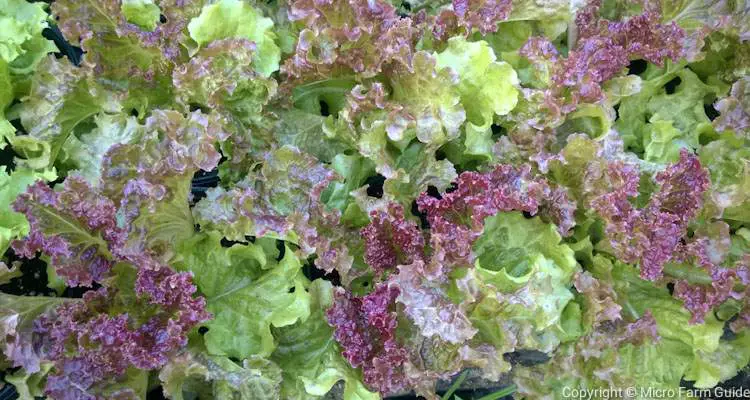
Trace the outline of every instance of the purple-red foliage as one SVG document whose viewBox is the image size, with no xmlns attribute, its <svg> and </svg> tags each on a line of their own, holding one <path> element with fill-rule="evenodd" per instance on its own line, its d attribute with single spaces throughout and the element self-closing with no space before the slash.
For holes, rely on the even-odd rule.
<svg viewBox="0 0 750 400">
<path fill-rule="evenodd" d="M 629 198 L 638 195 L 638 173 L 633 167 L 620 163 L 610 163 L 607 173 L 609 179 L 613 184 L 613 189 L 609 192 L 598 196 L 591 201 L 591 205 L 606 222 L 606 231 L 612 247 L 619 258 L 628 263 L 639 262 L 642 279 L 655 280 L 661 278 L 664 264 L 672 259 L 687 231 L 687 225 L 696 216 L 703 204 L 703 195 L 709 186 L 708 172 L 702 167 L 697 157 L 683 150 L 678 161 L 656 175 L 655 182 L 660 186 L 643 209 L 637 209 L 630 203 Z"/>
<path fill-rule="evenodd" d="M 420 211 L 426 213 L 430 228 L 430 244 L 437 262 L 467 265 L 471 264 L 471 245 L 483 232 L 483 222 L 486 217 L 505 211 L 520 211 L 536 214 L 542 210 L 542 217 L 556 224 L 560 233 L 566 236 L 574 224 L 575 205 L 563 189 L 551 187 L 545 179 L 532 176 L 529 165 L 518 167 L 500 164 L 488 173 L 464 172 L 457 178 L 455 191 L 444 193 L 440 199 L 436 198 L 424 193 L 416 200 Z"/>
<path fill-rule="evenodd" d="M 127 233 L 116 225 L 116 207 L 112 201 L 91 190 L 83 180 L 73 176 L 65 180 L 62 190 L 56 192 L 40 181 L 29 187 L 26 193 L 18 197 L 13 206 L 15 211 L 25 214 L 30 224 L 30 233 L 26 239 L 13 242 L 14 251 L 22 257 L 33 258 L 39 250 L 51 257 L 51 262 L 59 276 L 66 280 L 69 286 L 91 286 L 92 282 L 102 280 L 113 265 L 113 261 L 101 254 L 123 244 Z M 61 230 L 59 234 L 48 235 L 43 232 L 50 225 L 58 223 L 57 215 L 99 236 L 102 243 L 97 245 L 87 241 L 78 240 L 75 229 L 69 231 Z"/>
<path fill-rule="evenodd" d="M 370 215 L 371 223 L 360 231 L 365 243 L 365 262 L 379 273 L 393 269 L 398 265 L 411 263 L 424 257 L 424 238 L 416 223 L 405 219 L 403 207 L 399 204 L 391 203 L 386 211 L 380 210 L 372 211 Z"/>
<path fill-rule="evenodd" d="M 398 343 L 394 336 L 397 325 L 395 302 L 400 289 L 384 284 L 379 284 L 373 292 L 363 297 L 357 297 L 340 288 L 335 293 L 334 302 L 327 314 L 328 323 L 334 328 L 334 337 L 343 348 L 343 355 L 354 368 L 361 367 L 364 375 L 364 381 L 367 386 L 385 395 L 396 392 L 406 387 L 407 380 L 403 367 L 408 355 L 407 350 Z"/>
<path fill-rule="evenodd" d="M 660 8 L 648 5 L 643 13 L 620 21 L 610 21 L 599 16 L 600 0 L 592 0 L 576 17 L 577 38 L 569 53 L 567 58 L 562 58 L 552 43 L 544 37 L 531 37 L 519 52 L 537 68 L 543 68 L 550 71 L 551 75 L 550 89 L 564 113 L 572 112 L 580 102 L 596 102 L 605 98 L 600 84 L 615 76 L 633 59 L 645 59 L 661 67 L 667 59 L 676 61 L 685 56 L 684 45 L 687 39 L 686 34 L 676 23 L 662 24 Z"/>
<path fill-rule="evenodd" d="M 65 303 L 55 309 L 53 314 L 44 316 L 36 321 L 35 333 L 39 335 L 46 351 L 46 358 L 55 362 L 55 373 L 49 376 L 45 392 L 55 398 L 96 398 L 88 392 L 92 387 L 123 375 L 129 366 L 147 370 L 162 367 L 174 353 L 187 344 L 187 334 L 197 324 L 211 318 L 205 310 L 205 299 L 192 297 L 196 290 L 189 274 L 172 272 L 168 267 L 162 267 L 157 270 L 142 268 L 138 270 L 135 289 L 143 316 L 118 311 L 121 307 L 118 289 L 107 287 L 85 293 L 81 302 Z"/>
</svg>

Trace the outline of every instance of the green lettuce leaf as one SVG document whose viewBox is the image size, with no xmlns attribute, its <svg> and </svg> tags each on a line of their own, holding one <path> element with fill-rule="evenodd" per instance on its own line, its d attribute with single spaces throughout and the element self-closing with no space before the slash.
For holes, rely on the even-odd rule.
<svg viewBox="0 0 750 400">
<path fill-rule="evenodd" d="M 649 67 L 642 77 L 643 81 L 640 92 L 622 99 L 619 108 L 619 118 L 614 125 L 624 140 L 626 147 L 640 154 L 645 154 L 645 159 L 662 163 L 674 162 L 679 148 L 697 149 L 702 138 L 712 138 L 716 133 L 705 111 L 704 105 L 709 104 L 722 92 L 723 88 L 719 86 L 706 84 L 694 73 L 688 69 L 677 69 L 673 66 L 668 66 L 664 71 Z M 672 93 L 667 93 L 665 88 L 668 83 L 672 84 L 679 82 Z"/>
<path fill-rule="evenodd" d="M 305 291 L 300 262 L 289 247 L 284 248 L 283 257 L 278 262 L 279 253 L 272 239 L 259 239 L 254 243 L 235 245 L 227 249 L 220 245 L 221 235 L 215 232 L 208 232 L 179 243 L 178 253 L 179 261 L 175 262 L 175 269 L 193 272 L 193 280 L 207 300 L 207 309 L 215 317 L 204 325 L 209 329 L 204 337 L 208 354 L 245 359 L 255 355 L 264 357 L 270 355 L 276 346 L 270 326 L 280 327 L 290 325 L 310 314 L 310 295 Z"/>
<path fill-rule="evenodd" d="M 181 32 L 184 28 L 185 21 L 196 15 L 202 2 L 187 2 L 177 6 L 163 7 L 161 12 L 166 19 L 153 32 L 136 24 L 129 23 L 125 13 L 133 14 L 128 5 L 123 6 L 122 1 L 60 0 L 51 5 L 52 13 L 61 31 L 72 46 L 80 46 L 84 52 L 82 66 L 93 67 L 92 75 L 96 76 L 96 84 L 118 94 L 129 111 L 133 109 L 141 116 L 146 114 L 147 109 L 174 104 L 173 84 L 171 74 L 175 64 L 182 59 L 184 37 Z M 137 14 L 145 19 L 154 17 L 157 13 L 147 7 L 148 14 Z M 153 22 L 139 21 L 148 25 Z"/>
<path fill-rule="evenodd" d="M 377 394 L 371 392 L 363 385 L 359 371 L 352 368 L 341 355 L 341 350 L 333 338 L 333 330 L 327 323 L 325 312 L 333 302 L 332 286 L 328 281 L 316 280 L 309 285 L 311 314 L 306 318 L 293 325 L 272 330 L 278 345 L 271 357 L 282 369 L 283 382 L 281 388 L 281 394 L 283 399 L 308 399 L 319 398 L 327 394 L 336 382 L 344 380 L 343 400 L 375 400 L 380 398 Z"/>
<path fill-rule="evenodd" d="M 346 97 L 356 85 L 356 81 L 349 77 L 341 77 L 330 79 L 316 81 L 295 86 L 292 93 L 292 100 L 295 108 L 317 115 L 321 115 L 321 104 L 326 104 L 329 114 L 336 115 L 346 107 Z"/>
<path fill-rule="evenodd" d="M 618 104 L 622 99 L 636 94 L 640 92 L 642 87 L 643 81 L 639 75 L 627 75 L 623 76 L 615 77 L 605 82 L 602 87 L 606 95 L 606 101 L 611 105 Z"/>
<path fill-rule="evenodd" d="M 7 64 L 4 60 L 0 60 L 0 149 L 4 149 L 7 144 L 6 141 L 9 142 L 15 134 L 15 129 L 6 118 L 5 110 L 12 102 L 14 98 L 13 87 Z"/>
<path fill-rule="evenodd" d="M 577 133 L 582 133 L 587 135 L 592 138 L 601 138 L 609 133 L 613 122 L 615 118 L 615 114 L 613 108 L 604 105 L 596 104 L 579 104 L 576 110 L 567 115 L 565 120 L 561 126 L 557 128 L 559 136 L 564 137 Z"/>
<path fill-rule="evenodd" d="M 188 26 L 190 37 L 202 47 L 215 40 L 231 38 L 244 38 L 254 42 L 257 48 L 257 56 L 253 60 L 253 65 L 260 74 L 267 76 L 279 69 L 279 65 L 281 50 L 275 42 L 277 36 L 272 29 L 273 21 L 269 18 L 262 16 L 261 12 L 247 3 L 239 0 L 222 0 L 216 3 L 204 6 L 199 16 L 191 20 Z"/>
<path fill-rule="evenodd" d="M 17 371 L 6 376 L 5 380 L 9 383 L 14 386 L 20 399 L 25 400 L 30 400 L 39 397 L 44 397 L 44 391 L 45 377 L 50 371 L 53 365 L 52 363 L 42 363 L 39 371 L 34 373 L 30 373 L 23 369 Z"/>
<path fill-rule="evenodd" d="M 448 40 L 448 47 L 442 52 L 437 54 L 437 67 L 442 68 L 449 67 L 459 75 L 459 90 L 461 97 L 461 103 L 466 111 L 467 121 L 478 129 L 481 127 L 482 131 L 488 131 L 494 117 L 508 114 L 517 105 L 519 93 L 517 87 L 519 83 L 515 70 L 508 63 L 501 61 L 496 61 L 496 55 L 486 41 L 469 42 L 459 37 Z"/>
<path fill-rule="evenodd" d="M 518 278 L 527 276 L 530 271 L 528 264 L 529 259 L 537 254 L 541 254 L 552 262 L 560 272 L 559 278 L 563 280 L 571 280 L 577 264 L 572 250 L 566 245 L 560 243 L 561 238 L 554 225 L 542 222 L 538 217 L 532 218 L 525 218 L 521 212 L 508 212 L 489 217 L 485 221 L 484 233 L 475 242 L 473 248 L 477 256 L 477 262 L 483 270 L 494 271 L 505 271 L 505 276 Z"/>
<path fill-rule="evenodd" d="M 29 226 L 25 216 L 12 210 L 12 205 L 18 195 L 25 192 L 27 187 L 39 180 L 48 181 L 54 181 L 57 177 L 54 169 L 38 172 L 25 168 L 18 168 L 9 175 L 5 167 L 0 168 L 0 169 L 0 209 L 7 210 L 0 214 L 0 252 L 5 253 L 11 241 L 14 239 L 25 236 L 29 230 Z"/>
<path fill-rule="evenodd" d="M 443 65 L 437 65 L 436 57 L 425 52 L 418 52 L 413 59 L 412 71 L 400 74 L 393 74 L 390 80 L 393 91 L 390 97 L 391 101 L 398 102 L 403 108 L 403 114 L 396 117 L 389 121 L 387 130 L 389 139 L 395 142 L 407 141 L 415 137 L 421 142 L 431 144 L 440 145 L 457 137 L 460 129 L 466 118 L 466 112 L 460 103 L 458 80 L 454 73 L 445 69 Z"/>
<path fill-rule="evenodd" d="M 679 341 L 663 339 L 655 343 L 646 343 L 637 345 L 627 344 L 619 348 L 606 345 L 606 339 L 597 338 L 605 347 L 588 356 L 586 345 L 592 346 L 591 342 L 578 346 L 573 343 L 567 344 L 557 350 L 554 358 L 549 363 L 532 369 L 520 368 L 514 379 L 521 393 L 529 398 L 543 398 L 561 400 L 566 398 L 563 393 L 568 393 L 572 390 L 591 390 L 600 389 L 600 393 L 609 388 L 622 388 L 624 393 L 626 388 L 633 387 L 637 388 L 633 398 L 643 400 L 655 398 L 657 391 L 680 393 L 680 380 L 691 358 L 690 348 Z M 604 399 L 607 394 L 595 394 L 591 399 Z M 648 392 L 649 387 L 653 392 Z"/>
<path fill-rule="evenodd" d="M 620 321 L 613 323 L 607 328 L 592 331 L 577 341 L 565 344 L 556 350 L 551 362 L 536 367 L 519 369 L 515 379 L 521 393 L 536 398 L 563 399 L 563 388 L 594 389 L 598 388 L 625 387 L 649 388 L 688 394 L 679 388 L 682 379 L 695 380 L 694 385 L 699 388 L 711 387 L 732 376 L 750 360 L 750 355 L 745 349 L 747 339 L 744 333 L 733 339 L 721 339 L 724 325 L 712 315 L 702 324 L 690 324 L 690 313 L 682 307 L 679 300 L 672 298 L 666 288 L 654 286 L 653 282 L 641 280 L 633 267 L 619 263 L 613 263 L 601 255 L 595 255 L 592 273 L 601 280 L 614 282 L 616 300 L 622 307 L 624 321 L 638 321 L 627 325 Z M 656 394 L 638 390 L 635 394 L 636 399 L 651 399 Z M 644 328 L 650 339 L 631 335 Z M 593 398 L 604 398 L 604 393 Z"/>
<path fill-rule="evenodd" d="M 350 207 L 357 207 L 353 204 L 354 198 L 350 193 L 361 187 L 369 177 L 375 173 L 374 166 L 370 160 L 366 159 L 359 155 L 354 155 L 338 154 L 332 161 L 331 165 L 335 172 L 344 178 L 344 182 L 338 181 L 332 182 L 321 195 L 321 201 L 325 203 L 328 207 L 337 209 L 344 212 Z M 356 212 L 356 210 L 352 210 L 349 212 Z"/>
<path fill-rule="evenodd" d="M 108 150 L 115 145 L 121 144 L 125 145 L 133 144 L 142 138 L 144 127 L 140 125 L 135 117 L 126 117 L 121 114 L 112 115 L 106 114 L 99 114 L 94 117 L 95 128 L 78 136 L 72 135 L 67 138 L 62 149 L 65 153 L 66 158 L 63 162 L 69 165 L 92 186 L 99 186 L 103 167 L 102 163 Z"/>
<path fill-rule="evenodd" d="M 141 239 L 153 250 L 172 252 L 177 243 L 192 236 L 195 228 L 190 206 L 191 180 L 199 170 L 208 172 L 217 167 L 221 156 L 214 143 L 226 139 L 226 134 L 216 114 L 204 114 L 198 110 L 187 115 L 174 110 L 154 110 L 142 128 L 123 118 L 119 122 L 126 124 L 111 127 L 125 130 L 126 142 L 110 147 L 102 160 L 101 177 L 101 190 L 119 206 L 118 212 L 123 222 L 130 223 L 129 229 L 138 232 L 131 237 Z M 105 143 L 110 139 L 101 138 Z M 122 135 L 114 131 L 110 134 Z"/>
<path fill-rule="evenodd" d="M 4 262 L 0 261 L 0 285 L 4 285 L 11 281 L 12 279 L 23 275 L 19 268 L 19 264 L 14 263 L 13 262 L 9 268 Z"/>
<path fill-rule="evenodd" d="M 746 40 L 750 31 L 750 13 L 738 3 L 720 1 L 716 0 L 684 0 L 674 1 L 660 0 L 663 21 L 674 21 L 686 30 L 696 30 L 707 26 L 715 29 L 718 28 L 725 33 L 742 38 Z"/>
<path fill-rule="evenodd" d="M 160 9 L 158 5 L 154 4 L 154 0 L 123 0 L 121 6 L 121 10 L 127 21 L 135 24 L 148 31 L 153 31 L 156 27 L 160 20 Z"/>
<path fill-rule="evenodd" d="M 278 110 L 279 119 L 274 131 L 274 137 L 278 140 L 280 145 L 288 145 L 296 147 L 324 162 L 331 162 L 338 154 L 350 151 L 351 146 L 345 143 L 332 138 L 325 134 L 323 126 L 326 121 L 325 117 L 294 108 L 287 110 Z"/>
<path fill-rule="evenodd" d="M 696 381 L 695 386 L 703 388 L 712 387 L 722 381 L 732 377 L 750 361 L 750 354 L 744 346 L 747 339 L 744 332 L 732 339 L 722 339 L 724 324 L 712 313 L 708 314 L 702 324 L 690 324 L 691 313 L 683 308 L 680 301 L 670 296 L 666 288 L 653 286 L 655 284 L 639 279 L 634 268 L 616 263 L 612 271 L 616 289 L 622 298 L 623 310 L 634 315 L 640 315 L 647 310 L 651 312 L 657 323 L 657 330 L 662 339 L 678 341 L 686 347 L 685 353 L 692 355 L 684 371 L 685 379 Z M 605 270 L 613 267 L 605 260 L 601 256 L 597 256 L 596 262 Z"/>
<path fill-rule="evenodd" d="M 690 144 L 686 142 L 682 136 L 680 131 L 673 126 L 673 121 L 652 121 L 645 143 L 644 159 L 651 162 L 670 163 L 678 160 L 681 148 L 691 148 Z"/>
<path fill-rule="evenodd" d="M 9 65 L 11 71 L 15 73 L 26 73 L 31 72 L 46 54 L 56 50 L 54 43 L 42 37 L 42 30 L 47 27 L 48 15 L 46 11 L 46 4 L 42 2 L 29 2 L 22 0 L 5 0 L 0 3 L 0 58 Z"/>
<path fill-rule="evenodd" d="M 395 173 L 387 178 L 383 186 L 384 192 L 405 206 L 410 206 L 411 201 L 421 193 L 427 190 L 429 186 L 433 186 L 442 191 L 449 187 L 458 175 L 453 164 L 448 159 L 437 160 L 435 156 L 425 156 L 425 154 L 434 154 L 435 150 L 430 146 L 415 141 L 407 147 L 395 160 Z"/>
<path fill-rule="evenodd" d="M 733 377 L 743 368 L 747 366 L 750 361 L 750 335 L 747 331 L 743 331 L 734 338 L 730 340 L 723 340 L 718 348 L 715 352 L 706 352 L 698 351 L 690 367 L 685 374 L 685 380 L 695 381 L 694 386 L 701 388 L 708 388 L 716 386 L 717 384 Z"/>
<path fill-rule="evenodd" d="M 703 323 L 697 324 L 689 323 L 691 316 L 690 312 L 682 307 L 681 302 L 670 295 L 666 287 L 655 286 L 654 283 L 639 278 L 636 268 L 619 262 L 614 264 L 599 254 L 594 261 L 597 269 L 601 271 L 611 271 L 612 279 L 615 283 L 615 288 L 619 296 L 618 300 L 623 308 L 623 313 L 629 314 L 633 318 L 640 318 L 646 311 L 650 311 L 657 323 L 658 332 L 661 337 L 680 341 L 696 351 L 715 352 L 719 346 L 719 340 L 723 332 L 723 324 L 712 315 L 708 315 Z M 606 276 L 595 274 L 605 279 Z"/>
<path fill-rule="evenodd" d="M 280 399 L 279 387 L 281 382 L 281 372 L 276 364 L 266 359 L 256 356 L 252 356 L 239 363 L 233 361 L 226 357 L 208 355 L 196 348 L 193 352 L 185 352 L 173 358 L 159 373 L 163 391 L 166 397 L 173 400 L 182 400 L 196 398 L 232 399 L 241 400 L 276 400 Z"/>
<path fill-rule="evenodd" d="M 262 166 L 249 173 L 230 190 L 219 187 L 207 191 L 207 197 L 196 204 L 193 210 L 196 220 L 204 229 L 220 230 L 229 240 L 243 240 L 245 236 L 268 236 L 296 242 L 300 239 L 291 228 L 291 223 L 288 218 L 293 214 L 305 217 L 316 208 L 319 192 L 325 189 L 333 176 L 332 172 L 312 157 L 291 146 L 285 146 L 265 154 Z"/>
<path fill-rule="evenodd" d="M 709 143 L 701 148 L 698 153 L 702 164 L 706 166 L 710 173 L 712 185 L 710 195 L 712 202 L 724 218 L 737 221 L 750 222 L 750 213 L 748 209 L 750 198 L 750 166 L 746 160 L 750 160 L 750 149 L 746 140 L 735 137 L 733 133 L 723 134 L 721 139 Z"/>
<path fill-rule="evenodd" d="M 577 1 L 554 0 L 548 1 L 526 0 L 514 1 L 508 21 L 532 21 L 537 22 L 537 29 L 541 30 L 545 35 L 551 38 L 555 38 L 566 30 L 569 23 L 573 20 L 576 13 L 585 4 Z"/>
<path fill-rule="evenodd" d="M 35 168 L 44 168 L 54 165 L 67 140 L 73 133 L 75 128 L 102 111 L 119 112 L 121 106 L 111 97 L 111 93 L 100 89 L 91 79 L 91 69 L 87 67 L 77 68 L 65 60 L 59 60 L 51 57 L 44 60 L 40 65 L 39 72 L 32 77 L 30 92 L 17 107 L 21 122 L 29 135 L 17 136 L 11 140 L 11 144 L 16 152 L 24 158 L 16 162 Z"/>
<path fill-rule="evenodd" d="M 264 132 L 274 120 L 273 116 L 264 110 L 270 99 L 276 94 L 277 84 L 275 80 L 264 77 L 253 69 L 252 63 L 260 55 L 254 43 L 245 38 L 231 38 L 212 41 L 193 55 L 189 62 L 175 69 L 172 76 L 178 102 L 187 109 L 197 106 L 219 113 L 227 119 L 222 123 L 232 134 L 231 140 L 221 144 L 226 156 L 234 162 L 242 159 L 249 140 L 252 147 L 269 148 Z"/>
<path fill-rule="evenodd" d="M 508 340 L 503 330 L 517 333 L 518 348 L 538 348 L 549 352 L 568 336 L 567 332 L 575 324 L 574 319 L 580 319 L 580 313 L 571 308 L 566 312 L 567 305 L 575 297 L 571 291 L 573 274 L 579 269 L 572 249 L 561 242 L 561 238 L 554 225 L 544 223 L 537 217 L 528 220 L 520 212 L 500 213 L 485 220 L 484 233 L 478 238 L 473 247 L 477 257 L 475 265 L 477 277 L 493 295 L 487 296 L 469 317 L 485 338 L 497 338 L 490 341 L 497 346 Z"/>
<path fill-rule="evenodd" d="M 729 252 L 728 256 L 729 262 L 735 262 L 741 260 L 746 253 L 750 253 L 750 229 L 742 227 L 736 230 L 736 231 L 731 237 L 731 243 Z"/>
</svg>

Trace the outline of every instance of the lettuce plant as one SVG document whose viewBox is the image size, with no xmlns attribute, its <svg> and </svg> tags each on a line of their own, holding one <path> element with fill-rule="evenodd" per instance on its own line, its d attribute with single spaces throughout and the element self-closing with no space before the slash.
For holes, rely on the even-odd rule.
<svg viewBox="0 0 750 400">
<path fill-rule="evenodd" d="M 574 390 L 639 387 L 662 393 L 679 393 L 680 385 L 712 389 L 750 363 L 750 18 L 743 2 L 703 0 L 590 0 L 586 1 L 480 0 L 56 0 L 50 3 L 0 0 L 0 251 L 0 363 L 6 380 L 23 399 L 142 399 L 155 390 L 170 399 L 319 399 L 370 400 L 408 393 L 435 400 L 439 389 L 458 376 L 446 399 L 468 378 L 512 379 L 516 398 L 561 399 Z M 539 354 L 535 363 L 515 362 L 521 354 Z"/>
</svg>

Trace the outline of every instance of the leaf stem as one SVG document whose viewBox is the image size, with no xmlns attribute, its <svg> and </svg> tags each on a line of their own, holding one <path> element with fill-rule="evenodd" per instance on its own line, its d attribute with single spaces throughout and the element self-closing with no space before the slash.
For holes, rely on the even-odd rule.
<svg viewBox="0 0 750 400">
<path fill-rule="evenodd" d="M 516 392 L 517 388 L 515 385 L 511 384 L 505 388 L 493 393 L 489 394 L 476 400 L 497 400 L 512 394 Z"/>
<path fill-rule="evenodd" d="M 459 376 L 441 398 L 441 400 L 449 400 L 454 393 L 461 385 L 466 378 L 468 374 L 468 370 L 464 370 Z"/>
<path fill-rule="evenodd" d="M 678 265 L 668 263 L 664 267 L 664 272 L 665 274 L 675 278 L 685 280 L 692 284 L 710 285 L 713 281 L 710 275 L 706 271 L 693 268 L 688 269 L 682 268 Z"/>
</svg>

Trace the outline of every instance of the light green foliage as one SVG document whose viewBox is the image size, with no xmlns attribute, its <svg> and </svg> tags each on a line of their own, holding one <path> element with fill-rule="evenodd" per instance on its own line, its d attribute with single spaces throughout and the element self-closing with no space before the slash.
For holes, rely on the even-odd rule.
<svg viewBox="0 0 750 400">
<path fill-rule="evenodd" d="M 253 61 L 253 65 L 260 74 L 267 76 L 279 69 L 280 50 L 275 41 L 276 35 L 272 29 L 273 21 L 269 18 L 262 16 L 261 12 L 245 2 L 238 0 L 222 0 L 216 3 L 204 6 L 199 16 L 190 21 L 188 29 L 191 38 L 196 41 L 199 45 L 204 46 L 215 40 L 233 38 L 245 38 L 255 43 L 257 47 L 257 55 Z"/>
</svg>

